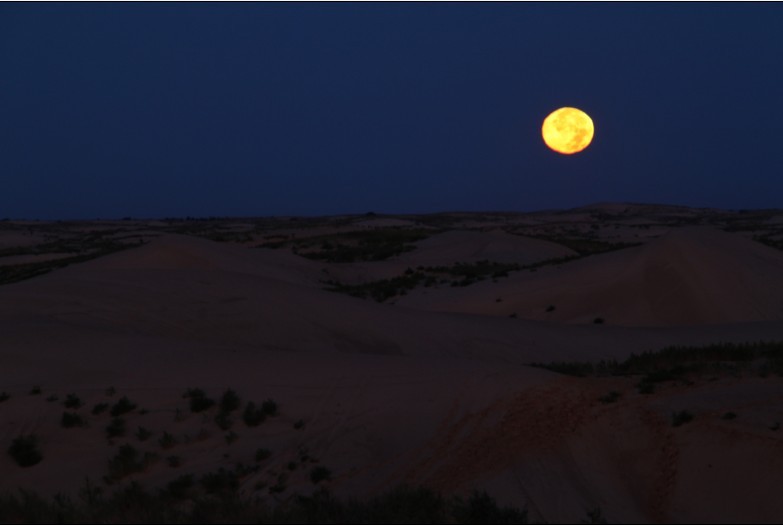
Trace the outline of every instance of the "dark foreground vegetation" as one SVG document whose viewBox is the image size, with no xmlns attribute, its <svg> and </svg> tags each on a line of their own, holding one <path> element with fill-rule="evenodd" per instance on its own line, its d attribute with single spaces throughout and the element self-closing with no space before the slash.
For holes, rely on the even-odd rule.
<svg viewBox="0 0 783 525">
<path fill-rule="evenodd" d="M 139 484 L 133 484 L 108 496 L 103 496 L 100 490 L 87 484 L 76 499 L 59 496 L 51 499 L 46 499 L 32 492 L 22 491 L 0 495 L 0 522 L 35 523 L 354 523 L 496 523 L 501 524 L 528 523 L 527 511 L 508 507 L 499 507 L 493 498 L 482 492 L 474 492 L 469 498 L 445 497 L 429 489 L 402 486 L 384 494 L 365 500 L 340 500 L 324 489 L 309 496 L 296 496 L 276 505 L 259 499 L 247 499 L 233 494 L 182 499 L 168 490 L 155 493 L 144 490 Z"/>
<path fill-rule="evenodd" d="M 641 354 L 633 354 L 625 361 L 571 362 L 532 363 L 531 366 L 544 368 L 554 372 L 578 377 L 641 376 L 638 385 L 640 393 L 653 393 L 655 384 L 673 381 L 688 381 L 694 378 L 709 375 L 736 375 L 749 374 L 760 377 L 774 375 L 783 377 L 783 342 L 757 342 L 737 344 L 730 343 L 693 347 L 671 346 L 658 351 L 648 351 Z"/>
</svg>

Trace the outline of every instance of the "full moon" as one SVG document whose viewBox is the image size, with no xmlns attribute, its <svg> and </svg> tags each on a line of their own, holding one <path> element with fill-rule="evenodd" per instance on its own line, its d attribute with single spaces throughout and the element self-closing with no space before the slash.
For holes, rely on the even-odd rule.
<svg viewBox="0 0 783 525">
<path fill-rule="evenodd" d="M 542 127 L 542 134 L 544 142 L 553 150 L 562 154 L 574 154 L 583 150 L 591 143 L 594 133 L 594 127 L 593 122 L 587 114 L 577 108 L 569 107 L 564 107 L 554 111 L 545 118 Z"/>
</svg>

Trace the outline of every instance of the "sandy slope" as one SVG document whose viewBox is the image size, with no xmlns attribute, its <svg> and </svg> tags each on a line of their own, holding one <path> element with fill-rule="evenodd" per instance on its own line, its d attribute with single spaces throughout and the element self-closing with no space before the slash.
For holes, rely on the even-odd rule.
<svg viewBox="0 0 783 525">
<path fill-rule="evenodd" d="M 574 255 L 575 251 L 551 242 L 509 234 L 496 230 L 487 232 L 469 231 L 451 231 L 432 236 L 416 244 L 416 250 L 402 255 L 398 259 L 414 267 L 421 265 L 426 266 L 448 266 L 459 262 L 470 263 L 484 260 L 525 265 L 545 260 Z"/>
<path fill-rule="evenodd" d="M 672 232 L 642 246 L 589 257 L 554 268 L 544 268 L 535 273 L 518 273 L 496 283 L 483 283 L 462 289 L 419 290 L 400 300 L 399 304 L 414 308 L 505 316 L 513 313 L 526 318 L 588 324 L 600 316 L 610 324 L 632 326 L 662 326 L 729 323 L 783 319 L 783 253 L 743 237 L 707 228 L 694 227 Z M 555 311 L 545 312 L 550 305 L 555 307 Z"/>
<path fill-rule="evenodd" d="M 149 244 L 0 288 L 0 330 L 3 334 L 0 388 L 13 396 L 0 406 L 0 446 L 4 449 L 21 431 L 40 434 L 46 459 L 35 467 L 20 470 L 5 453 L 0 458 L 1 488 L 24 486 L 52 492 L 80 484 L 86 474 L 98 481 L 117 446 L 126 440 L 143 449 L 181 456 L 186 463 L 174 471 L 162 461 L 137 478 L 152 485 L 165 483 L 180 472 L 201 473 L 241 461 L 249 463 L 258 446 L 275 450 L 271 464 L 279 473 L 305 447 L 335 474 L 334 489 L 347 494 L 364 494 L 405 481 L 458 491 L 485 486 L 504 502 L 525 505 L 548 520 L 579 521 L 588 507 L 600 505 L 612 520 L 691 519 L 705 507 L 684 502 L 678 483 L 695 484 L 705 477 L 686 475 L 667 481 L 665 499 L 648 502 L 646 482 L 628 483 L 654 474 L 674 451 L 685 451 L 677 461 L 698 461 L 696 448 L 664 428 L 669 407 L 648 406 L 661 398 L 630 400 L 654 414 L 639 422 L 639 410 L 622 410 L 610 417 L 595 399 L 604 392 L 523 364 L 558 359 L 599 359 L 672 344 L 783 337 L 783 323 L 777 321 L 705 327 L 641 328 L 568 325 L 505 318 L 421 311 L 369 302 L 321 290 L 321 265 L 281 252 L 248 249 L 171 235 Z M 253 430 L 237 424 L 238 441 L 230 445 L 208 416 L 189 414 L 180 393 L 188 386 L 205 387 L 213 397 L 230 386 L 247 399 L 275 398 L 281 405 L 281 416 Z M 90 406 L 107 399 L 103 389 L 110 385 L 127 395 L 150 413 L 129 415 L 129 435 L 110 444 L 102 434 L 109 417 L 88 415 Z M 85 399 L 89 428 L 65 430 L 59 427 L 63 397 L 72 391 Z M 155 439 L 142 444 L 132 436 L 139 425 L 176 434 L 181 443 L 173 452 L 161 452 Z M 289 491 L 310 489 L 306 465 L 289 475 Z M 646 458 L 663 447 L 663 457 L 627 467 L 623 450 Z M 267 469 L 246 479 L 242 489 L 251 492 L 258 481 L 271 482 Z M 627 442 L 611 433 L 621 424 L 627 426 L 628 443 L 639 443 L 637 451 L 617 446 Z M 733 486 L 728 475 L 713 481 L 711 494 L 722 494 Z M 757 517 L 773 521 L 782 509 L 774 500 Z M 753 449 L 763 460 L 778 446 L 776 441 Z M 748 493 L 741 500 L 744 507 L 757 505 L 758 494 Z M 31 385 L 42 385 L 43 396 L 29 396 Z M 730 450 L 734 441 L 716 443 L 716 451 Z M 657 428 L 662 441 L 648 437 L 650 428 Z M 57 403 L 44 401 L 51 392 L 59 396 Z M 299 418 L 306 423 L 302 430 L 292 428 Z M 761 250 L 759 268 L 769 261 Z M 765 470 L 775 482 L 778 470 Z M 733 472 L 749 472 L 741 463 Z"/>
<path fill-rule="evenodd" d="M 552 242 L 510 234 L 498 230 L 488 231 L 455 230 L 436 234 L 415 243 L 415 249 L 384 261 L 332 265 L 325 270 L 331 278 L 344 283 L 355 284 L 399 276 L 409 268 L 416 268 L 420 266 L 450 266 L 460 263 L 473 263 L 484 260 L 525 265 L 576 254 L 573 250 Z"/>
</svg>

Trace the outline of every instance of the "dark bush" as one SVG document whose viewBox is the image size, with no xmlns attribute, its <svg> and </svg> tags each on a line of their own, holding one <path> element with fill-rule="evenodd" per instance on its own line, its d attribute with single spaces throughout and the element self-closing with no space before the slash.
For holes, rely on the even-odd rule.
<svg viewBox="0 0 783 525">
<path fill-rule="evenodd" d="M 609 393 L 599 398 L 599 401 L 606 404 L 613 403 L 620 399 L 621 395 L 619 392 L 615 391 L 610 391 Z"/>
<path fill-rule="evenodd" d="M 157 455 L 148 452 L 142 453 L 129 444 L 125 444 L 120 447 L 117 453 L 113 458 L 109 460 L 107 480 L 112 481 L 116 481 L 132 474 L 144 471 L 147 467 L 157 459 Z"/>
<path fill-rule="evenodd" d="M 137 405 L 133 403 L 124 395 L 119 401 L 112 406 L 110 413 L 113 417 L 116 417 L 130 412 L 136 409 Z"/>
<path fill-rule="evenodd" d="M 145 441 L 151 437 L 152 433 L 152 432 L 144 427 L 140 426 L 139 426 L 136 433 L 136 436 L 139 441 Z"/>
<path fill-rule="evenodd" d="M 672 426 L 678 427 L 689 422 L 693 420 L 694 418 L 693 414 L 685 410 L 681 411 L 672 413 L 671 419 L 672 421 Z"/>
<path fill-rule="evenodd" d="M 231 389 L 227 389 L 222 396 L 220 402 L 220 408 L 221 412 L 228 413 L 238 409 L 241 403 L 240 399 L 236 392 Z"/>
<path fill-rule="evenodd" d="M 108 403 L 97 403 L 92 409 L 91 413 L 94 415 L 98 415 L 106 411 L 109 407 Z"/>
<path fill-rule="evenodd" d="M 67 395 L 66 399 L 64 402 L 64 407 L 72 409 L 77 409 L 84 405 L 79 397 L 72 393 Z"/>
<path fill-rule="evenodd" d="M 35 465 L 42 460 L 42 455 L 39 446 L 39 439 L 33 434 L 27 434 L 14 439 L 8 450 L 8 452 L 18 465 L 22 467 L 27 467 Z"/>
<path fill-rule="evenodd" d="M 270 398 L 262 403 L 262 409 L 265 415 L 270 416 L 274 416 L 278 414 L 278 405 L 274 400 Z"/>
<path fill-rule="evenodd" d="M 108 438 L 112 438 L 117 437 L 124 436 L 126 431 L 126 423 L 123 418 L 115 417 L 111 421 L 105 430 Z"/>
<path fill-rule="evenodd" d="M 237 475 L 233 472 L 220 467 L 218 471 L 205 474 L 200 480 L 200 484 L 208 494 L 220 494 L 233 493 L 237 491 L 239 487 L 239 480 Z"/>
<path fill-rule="evenodd" d="M 188 391 L 182 397 L 190 399 L 190 410 L 195 413 L 197 413 L 205 411 L 212 407 L 216 402 L 212 399 L 208 398 L 203 390 L 196 388 L 186 390 Z"/>
<path fill-rule="evenodd" d="M 331 471 L 325 467 L 321 466 L 317 466 L 311 470 L 310 475 L 310 479 L 313 484 L 317 484 L 323 481 L 329 481 L 331 478 Z"/>
<path fill-rule="evenodd" d="M 256 450 L 255 457 L 255 461 L 257 462 L 261 462 L 271 457 L 271 453 L 268 449 L 260 448 Z"/>
<path fill-rule="evenodd" d="M 175 437 L 167 432 L 164 432 L 163 436 L 158 441 L 161 447 L 166 450 L 176 446 L 178 442 Z"/>
<path fill-rule="evenodd" d="M 194 478 L 192 474 L 183 475 L 171 481 L 167 486 L 166 493 L 175 499 L 184 499 L 190 495 L 194 486 L 195 482 Z"/>
<path fill-rule="evenodd" d="M 222 430 L 226 430 L 230 429 L 233 423 L 231 418 L 227 412 L 220 411 L 215 417 L 214 420 L 218 427 Z"/>
<path fill-rule="evenodd" d="M 65 428 L 82 427 L 86 424 L 82 417 L 79 414 L 71 412 L 63 412 L 61 420 L 61 426 Z"/>
<path fill-rule="evenodd" d="M 10 396 L 7 392 L 3 391 L 4 392 L 0 393 L 0 402 L 4 402 L 8 400 L 10 397 Z"/>
<path fill-rule="evenodd" d="M 252 427 L 258 426 L 259 424 L 263 423 L 266 418 L 266 416 L 262 408 L 257 407 L 254 402 L 248 402 L 243 412 L 243 420 L 247 426 Z"/>
</svg>

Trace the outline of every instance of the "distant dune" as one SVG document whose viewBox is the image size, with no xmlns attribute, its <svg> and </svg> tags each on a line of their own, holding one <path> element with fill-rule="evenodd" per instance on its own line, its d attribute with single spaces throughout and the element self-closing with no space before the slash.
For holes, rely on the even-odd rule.
<svg viewBox="0 0 783 525">
<path fill-rule="evenodd" d="M 600 316 L 606 323 L 627 326 L 662 326 L 731 323 L 783 319 L 783 252 L 767 247 L 738 235 L 726 233 L 707 227 L 692 227 L 674 231 L 642 246 L 592 256 L 554 268 L 541 269 L 536 273 L 519 273 L 496 284 L 485 283 L 469 288 L 417 292 L 400 300 L 399 304 L 414 308 L 492 315 L 507 315 L 514 313 L 525 318 L 576 323 L 590 323 Z"/>
</svg>

